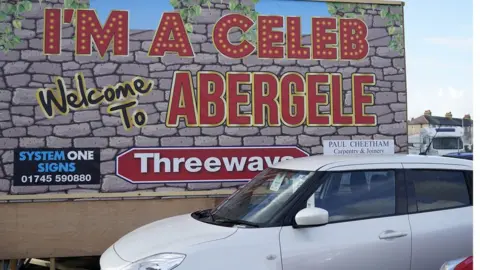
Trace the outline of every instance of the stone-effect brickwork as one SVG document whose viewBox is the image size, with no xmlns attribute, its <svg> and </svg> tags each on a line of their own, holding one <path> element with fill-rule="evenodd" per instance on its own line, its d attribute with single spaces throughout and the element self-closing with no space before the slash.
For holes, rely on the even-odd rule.
<svg viewBox="0 0 480 270">
<path fill-rule="evenodd" d="M 65 25 L 63 31 L 63 53 L 59 56 L 46 56 L 42 54 L 43 6 L 63 7 L 62 0 L 43 0 L 42 7 L 36 2 L 23 23 L 23 30 L 17 31 L 23 42 L 8 54 L 0 53 L 0 194 L 21 194 L 97 192 L 161 191 L 216 189 L 238 187 L 238 183 L 172 184 L 131 184 L 115 176 L 115 157 L 132 146 L 204 146 L 295 145 L 312 154 L 323 153 L 322 139 L 395 139 L 397 152 L 407 152 L 407 112 L 405 66 L 405 58 L 388 48 L 390 37 L 378 10 L 366 10 L 366 21 L 369 28 L 368 39 L 370 43 L 369 57 L 361 61 L 340 62 L 332 61 L 261 60 L 254 55 L 241 60 L 227 59 L 218 53 L 210 41 L 213 26 L 220 16 L 229 12 L 227 6 L 216 0 L 210 10 L 205 8 L 194 26 L 194 32 L 189 36 L 196 54 L 195 59 L 181 59 L 175 56 L 167 56 L 161 59 L 146 56 L 155 30 L 130 30 L 130 57 L 115 57 L 110 54 L 103 59 L 96 56 L 75 56 L 73 50 L 73 27 Z M 376 73 L 376 87 L 368 87 L 366 91 L 375 94 L 375 105 L 367 107 L 366 113 L 375 113 L 378 117 L 378 127 L 250 127 L 234 128 L 225 126 L 206 128 L 189 128 L 182 124 L 177 128 L 168 128 L 164 125 L 173 73 L 178 70 L 190 70 L 194 74 L 198 71 L 268 71 L 278 75 L 294 71 L 304 74 L 308 72 L 339 72 L 344 75 L 345 111 L 351 113 L 351 73 Z M 72 113 L 49 120 L 41 113 L 34 94 L 39 87 L 55 87 L 52 83 L 55 76 L 62 75 L 68 86 L 72 88 L 72 77 L 80 70 L 85 76 L 87 86 L 100 88 L 106 85 L 128 80 L 137 75 L 155 80 L 156 88 L 147 96 L 140 98 L 140 105 L 148 114 L 148 125 L 141 129 L 125 131 L 118 116 L 107 114 L 105 106 Z M 66 186 L 12 187 L 11 181 L 13 170 L 13 150 L 17 147 L 101 147 L 101 162 L 102 184 L 95 186 L 70 185 Z M 391 12 L 402 12 L 402 8 L 393 6 Z M 239 32 L 233 32 L 230 37 L 238 40 Z M 321 109 L 329 112 L 328 106 Z M 304 37 L 306 44 L 310 38 Z"/>
</svg>

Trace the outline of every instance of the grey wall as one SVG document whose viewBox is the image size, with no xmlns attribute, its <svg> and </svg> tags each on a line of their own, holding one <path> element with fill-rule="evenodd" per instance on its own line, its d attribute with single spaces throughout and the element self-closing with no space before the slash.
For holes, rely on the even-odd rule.
<svg viewBox="0 0 480 270">
<path fill-rule="evenodd" d="M 211 29 L 222 14 L 228 13 L 227 6 L 215 0 L 211 10 L 204 9 L 203 15 L 199 17 L 190 38 L 196 54 L 195 59 L 181 59 L 174 56 L 167 56 L 161 59 L 146 56 L 154 30 L 131 30 L 130 45 L 131 54 L 127 57 L 106 56 L 103 60 L 96 56 L 75 56 L 73 52 L 73 27 L 64 27 L 63 53 L 59 56 L 46 56 L 42 54 L 43 6 L 62 6 L 59 0 L 44 0 L 42 6 L 35 3 L 32 11 L 27 14 L 23 24 L 24 29 L 18 32 L 23 42 L 7 54 L 0 52 L 0 194 L 22 194 L 96 192 L 123 192 L 137 190 L 161 191 L 174 190 L 192 190 L 225 188 L 239 185 L 234 183 L 133 185 L 115 176 L 115 156 L 131 147 L 138 146 L 228 146 L 251 145 L 297 145 L 311 154 L 323 153 L 322 139 L 395 139 L 397 152 L 407 152 L 405 58 L 387 47 L 390 40 L 385 25 L 385 20 L 380 17 L 377 9 L 367 10 L 366 20 L 369 30 L 370 52 L 368 58 L 361 61 L 332 62 L 328 61 L 260 60 L 254 55 L 242 60 L 227 59 L 217 53 L 211 42 Z M 166 128 L 164 124 L 168 102 L 169 92 L 172 82 L 173 74 L 175 70 L 206 71 L 269 71 L 279 75 L 292 71 L 301 72 L 341 72 L 344 78 L 345 104 L 346 112 L 351 111 L 350 89 L 352 72 L 376 73 L 377 85 L 366 89 L 375 95 L 375 105 L 366 108 L 366 113 L 375 113 L 378 117 L 378 127 L 253 127 L 231 128 L 225 126 L 209 128 L 188 128 L 183 125 L 177 128 Z M 155 80 L 156 88 L 147 96 L 141 98 L 141 107 L 148 112 L 148 125 L 139 130 L 135 128 L 127 133 L 122 126 L 119 117 L 107 114 L 104 107 L 75 112 L 49 120 L 41 113 L 34 94 L 39 87 L 54 87 L 52 81 L 55 76 L 62 75 L 70 88 L 75 73 L 80 71 L 85 75 L 88 87 L 101 87 L 127 80 L 137 75 Z M 75 186 L 12 187 L 11 182 L 13 170 L 13 150 L 17 147 L 101 147 L 101 160 L 102 184 L 97 186 Z M 402 9 L 395 7 L 398 13 Z M 328 105 L 324 110 L 329 111 Z"/>
</svg>

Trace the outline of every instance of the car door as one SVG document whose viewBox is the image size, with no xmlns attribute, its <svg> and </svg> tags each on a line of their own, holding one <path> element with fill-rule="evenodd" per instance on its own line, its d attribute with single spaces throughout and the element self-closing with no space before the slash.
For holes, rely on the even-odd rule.
<svg viewBox="0 0 480 270">
<path fill-rule="evenodd" d="M 473 208 L 471 184 L 472 171 L 468 167 L 463 168 L 455 165 L 437 164 L 404 164 L 406 171 L 406 177 L 408 188 L 409 216 L 412 232 L 412 270 L 437 269 L 446 261 L 473 255 Z"/>
<path fill-rule="evenodd" d="M 319 185 L 314 194 L 305 202 L 301 202 L 299 209 L 306 207 L 320 207 L 328 211 L 330 215 L 328 224 L 322 226 L 302 228 L 295 228 L 291 226 L 284 226 L 280 232 L 280 240 L 283 270 L 313 270 L 324 269 L 349 270 L 354 269 L 358 270 L 385 269 L 410 270 L 411 244 L 411 233 L 408 219 L 405 183 L 401 164 L 376 164 L 372 165 L 343 166 L 330 168 L 321 179 L 318 179 Z"/>
</svg>

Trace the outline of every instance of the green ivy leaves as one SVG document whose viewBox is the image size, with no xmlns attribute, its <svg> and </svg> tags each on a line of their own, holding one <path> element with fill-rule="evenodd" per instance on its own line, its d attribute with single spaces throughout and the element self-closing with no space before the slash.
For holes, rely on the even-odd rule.
<svg viewBox="0 0 480 270">
<path fill-rule="evenodd" d="M 254 10 L 249 6 L 248 5 L 244 5 L 235 0 L 230 0 L 229 5 L 229 9 L 234 12 L 244 15 L 250 18 L 255 22 L 257 21 L 259 13 Z M 252 26 L 247 32 L 243 33 L 241 37 L 240 36 L 240 41 L 242 41 L 246 40 L 252 43 L 256 44 L 257 40 L 256 31 L 256 25 Z M 260 1 L 258 0 L 252 0 L 252 4 L 256 4 Z"/>
<path fill-rule="evenodd" d="M 11 16 L 16 19 L 22 19 L 24 18 L 20 16 L 25 12 L 29 12 L 32 8 L 32 3 L 29 1 L 19 1 L 15 4 L 8 3 L 0 3 L 0 21 L 2 21 L 6 20 L 8 16 Z"/>
<path fill-rule="evenodd" d="M 22 20 L 25 18 L 21 15 L 32 10 L 33 6 L 31 0 L 19 0 L 14 4 L 10 3 L 6 3 L 0 0 L 0 22 L 5 21 L 9 18 L 11 18 L 11 24 L 6 26 L 2 28 L 0 26 L 0 50 L 6 54 L 10 50 L 14 48 L 19 44 L 20 44 L 21 40 L 15 33 L 14 29 L 22 29 Z M 85 1 L 77 0 L 64 0 L 64 8 L 81 9 L 87 9 L 88 5 Z M 41 4 L 43 0 L 39 0 L 39 4 Z"/>
<path fill-rule="evenodd" d="M 175 9 L 180 7 L 180 2 L 177 0 L 171 0 L 169 1 L 172 7 L 175 8 Z"/>
<path fill-rule="evenodd" d="M 389 35 L 393 35 L 395 32 L 396 28 L 393 26 L 391 26 L 386 29 L 388 29 L 388 33 Z"/>
<path fill-rule="evenodd" d="M 234 12 L 239 13 L 248 17 L 255 21 L 258 17 L 259 13 L 253 10 L 250 6 L 241 4 L 236 0 L 230 0 L 229 7 L 230 10 Z M 258 2 L 258 1 L 259 0 L 255 1 Z"/>
<path fill-rule="evenodd" d="M 336 14 L 337 13 L 337 9 L 335 5 L 329 4 L 328 7 L 328 12 L 332 15 Z"/>
<path fill-rule="evenodd" d="M 233 11 L 234 10 L 238 7 L 239 3 L 235 1 L 230 1 L 229 4 L 229 9 Z"/>
<path fill-rule="evenodd" d="M 387 16 L 388 12 L 388 7 L 382 6 L 380 7 L 380 11 L 379 15 L 380 13 L 381 18 L 385 18 Z"/>
<path fill-rule="evenodd" d="M 402 55 L 404 54 L 404 39 L 403 26 L 403 22 L 401 14 L 396 14 L 390 13 L 387 7 L 381 7 L 380 14 L 381 17 L 387 20 L 386 24 L 388 33 L 392 38 L 389 44 L 389 48 L 396 51 Z"/>
<path fill-rule="evenodd" d="M 193 27 L 192 23 L 194 22 L 195 17 L 202 15 L 202 5 L 205 5 L 209 8 L 211 8 L 212 4 L 210 0 L 200 0 L 197 4 L 192 0 L 170 0 L 170 4 L 171 4 L 173 8 L 178 10 L 182 19 L 185 24 L 185 28 L 188 33 L 193 32 Z"/>
<path fill-rule="evenodd" d="M 11 26 L 7 26 L 3 29 L 3 33 L 0 36 L 0 50 L 4 52 L 5 54 L 10 50 L 17 46 L 21 41 L 19 37 L 15 35 L 13 31 Z"/>
<path fill-rule="evenodd" d="M 22 20 L 25 18 L 21 15 L 31 10 L 32 10 L 32 3 L 28 0 L 23 1 L 19 1 L 14 4 L 8 3 L 0 2 L 0 21 L 5 21 L 9 18 L 11 18 L 11 23 L 3 27 L 3 29 L 0 28 L 0 50 L 6 54 L 10 50 L 16 47 L 21 41 L 19 37 L 15 34 L 14 29 L 22 29 Z"/>
<path fill-rule="evenodd" d="M 193 32 L 193 25 L 190 23 L 186 23 L 185 26 L 185 30 L 189 33 Z"/>
<path fill-rule="evenodd" d="M 76 9 L 86 9 L 88 8 L 88 4 L 79 0 L 64 0 L 64 6 L 65 8 Z"/>
<path fill-rule="evenodd" d="M 404 55 L 404 42 L 403 23 L 403 19 L 401 14 L 395 14 L 391 13 L 387 5 L 365 4 L 355 4 L 337 3 L 331 2 L 327 3 L 328 11 L 331 15 L 336 17 L 355 18 L 362 16 L 365 16 L 366 10 L 378 10 L 381 18 L 386 19 L 386 23 L 388 35 L 392 37 L 388 47 L 393 50 L 397 51 L 400 55 Z"/>
<path fill-rule="evenodd" d="M 13 27 L 17 29 L 21 29 L 22 25 L 22 22 L 19 20 L 13 20 L 12 23 Z"/>
</svg>

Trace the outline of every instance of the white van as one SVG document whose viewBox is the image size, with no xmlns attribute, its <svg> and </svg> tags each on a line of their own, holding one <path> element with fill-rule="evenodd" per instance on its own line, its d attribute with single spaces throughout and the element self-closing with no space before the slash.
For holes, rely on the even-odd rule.
<svg viewBox="0 0 480 270">
<path fill-rule="evenodd" d="M 464 129 L 461 127 L 449 127 L 439 128 L 425 127 L 420 130 L 420 133 L 408 136 L 409 154 L 417 154 L 424 153 L 427 155 L 434 155 L 441 156 L 455 152 L 464 152 L 464 141 L 463 143 Z"/>
<path fill-rule="evenodd" d="M 366 269 L 412 270 L 439 269 L 445 261 L 473 255 L 472 178 L 472 161 L 468 160 L 428 156 L 395 155 L 391 156 L 315 156 L 290 160 L 278 163 L 264 171 L 214 209 L 205 210 L 160 220 L 137 229 L 118 240 L 101 256 L 101 269 L 106 270 L 194 270 L 198 269 L 219 270 L 271 270 Z"/>
</svg>

